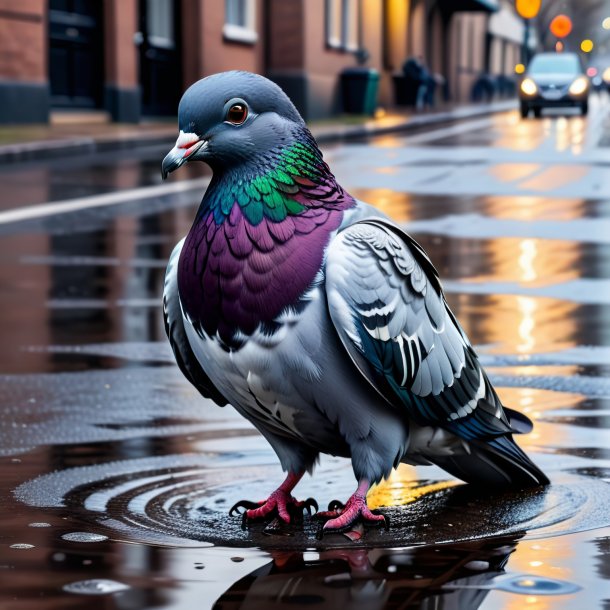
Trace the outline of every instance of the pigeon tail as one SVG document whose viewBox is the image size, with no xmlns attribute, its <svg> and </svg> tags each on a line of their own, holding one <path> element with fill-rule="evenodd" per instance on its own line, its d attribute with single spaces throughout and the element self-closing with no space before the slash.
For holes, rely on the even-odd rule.
<svg viewBox="0 0 610 610">
<path fill-rule="evenodd" d="M 480 486 L 487 486 L 495 488 L 522 488 L 548 485 L 550 482 L 546 476 L 527 456 L 518 446 L 511 436 L 503 436 L 487 441 L 470 440 L 470 453 L 462 455 L 429 457 L 429 459 L 455 476 L 468 483 Z"/>
</svg>

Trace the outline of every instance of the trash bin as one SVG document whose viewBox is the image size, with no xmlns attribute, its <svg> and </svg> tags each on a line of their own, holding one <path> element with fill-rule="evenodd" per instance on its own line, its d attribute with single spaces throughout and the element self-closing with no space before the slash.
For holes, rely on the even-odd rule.
<svg viewBox="0 0 610 610">
<path fill-rule="evenodd" d="M 393 79 L 395 99 L 395 104 L 399 106 L 410 106 L 415 107 L 417 103 L 418 92 L 420 85 L 419 81 L 414 80 L 408 76 L 401 73 L 399 74 L 393 74 Z"/>
<path fill-rule="evenodd" d="M 377 97 L 379 82 L 379 73 L 374 69 L 358 67 L 344 69 L 341 73 L 341 87 L 343 103 L 343 109 L 345 113 L 374 115 L 377 105 Z"/>
</svg>

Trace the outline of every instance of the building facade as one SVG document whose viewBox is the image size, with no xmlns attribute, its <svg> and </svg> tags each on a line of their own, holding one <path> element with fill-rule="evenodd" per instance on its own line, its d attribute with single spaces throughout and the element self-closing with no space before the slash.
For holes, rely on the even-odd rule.
<svg viewBox="0 0 610 610">
<path fill-rule="evenodd" d="M 514 33 L 507 43 L 502 19 L 515 19 L 513 9 L 503 0 L 23 0 L 19 3 L 0 0 L 0 123 L 45 123 L 50 116 L 67 111 L 98 112 L 117 122 L 137 122 L 144 116 L 175 115 L 179 97 L 188 85 L 207 74 L 230 69 L 242 69 L 265 74 L 280 84 L 289 93 L 308 120 L 341 112 L 340 74 L 345 68 L 356 66 L 358 56 L 380 74 L 379 104 L 385 108 L 394 105 L 392 78 L 408 57 L 420 57 L 430 71 L 442 75 L 446 82 L 441 94 L 456 101 L 468 100 L 474 79 L 483 72 L 512 70 Z"/>
</svg>

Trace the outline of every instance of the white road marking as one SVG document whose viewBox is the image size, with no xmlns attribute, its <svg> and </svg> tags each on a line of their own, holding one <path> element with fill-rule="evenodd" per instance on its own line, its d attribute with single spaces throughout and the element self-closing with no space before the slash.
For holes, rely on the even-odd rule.
<svg viewBox="0 0 610 610">
<path fill-rule="evenodd" d="M 35 219 L 100 207 L 108 207 L 155 197 L 203 189 L 209 184 L 210 178 L 204 177 L 195 179 L 176 182 L 103 194 L 33 205 L 16 209 L 11 209 L 0 212 L 0 225 Z"/>
</svg>

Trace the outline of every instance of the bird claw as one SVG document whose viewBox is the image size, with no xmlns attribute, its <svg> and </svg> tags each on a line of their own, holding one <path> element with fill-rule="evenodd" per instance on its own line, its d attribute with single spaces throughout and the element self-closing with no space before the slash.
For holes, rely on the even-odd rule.
<svg viewBox="0 0 610 610">
<path fill-rule="evenodd" d="M 318 513 L 317 517 L 321 519 L 326 519 L 325 523 L 321 526 L 317 536 L 320 540 L 327 532 L 340 533 L 352 532 L 355 524 L 359 523 L 366 528 L 384 526 L 387 531 L 389 528 L 389 519 L 378 510 L 371 511 L 367 506 L 365 497 L 358 494 L 353 494 L 345 505 L 337 500 L 330 501 L 328 509 L 330 510 Z"/>
<path fill-rule="evenodd" d="M 262 503 L 258 503 L 247 500 L 241 500 L 232 506 L 229 511 L 229 516 L 245 515 L 247 510 L 252 509 L 259 508 Z M 245 510 L 242 512 L 238 511 L 242 508 Z"/>
<path fill-rule="evenodd" d="M 312 497 L 302 501 L 297 501 L 291 496 L 283 492 L 276 490 L 266 501 L 256 502 L 246 500 L 238 501 L 230 510 L 228 515 L 233 516 L 242 515 L 241 526 L 245 531 L 251 521 L 270 521 L 274 519 L 280 519 L 286 523 L 303 521 L 304 512 L 306 511 L 311 518 L 312 512 L 317 513 L 318 509 L 318 504 Z"/>
<path fill-rule="evenodd" d="M 317 501 L 313 498 L 310 497 L 303 501 L 298 501 L 293 505 L 297 508 L 300 508 L 307 512 L 309 517 L 317 515 L 319 508 Z M 314 512 L 312 514 L 312 508 Z"/>
<path fill-rule="evenodd" d="M 342 510 L 345 508 L 345 504 L 338 500 L 333 500 L 329 503 L 328 507 L 328 511 L 333 511 Z"/>
<path fill-rule="evenodd" d="M 338 517 L 345 508 L 344 504 L 338 500 L 332 500 L 328 505 L 328 509 L 325 511 L 317 512 L 314 518 L 321 520 L 326 520 Z"/>
<path fill-rule="evenodd" d="M 371 510 L 372 514 L 376 515 L 380 515 L 384 517 L 384 520 L 382 521 L 377 522 L 379 525 L 371 525 L 371 527 L 377 527 L 380 525 L 383 525 L 385 531 L 389 531 L 390 527 L 390 519 L 389 517 L 378 510 Z"/>
<path fill-rule="evenodd" d="M 370 512 L 374 515 L 384 516 L 384 520 L 370 520 L 360 514 L 349 523 L 341 527 L 326 528 L 324 523 L 320 524 L 316 536 L 316 540 L 322 540 L 325 534 L 345 534 L 353 529 L 357 524 L 361 524 L 366 529 L 375 529 L 383 526 L 385 531 L 389 531 L 390 525 L 390 520 L 388 516 L 382 514 L 379 510 L 374 510 Z"/>
</svg>

